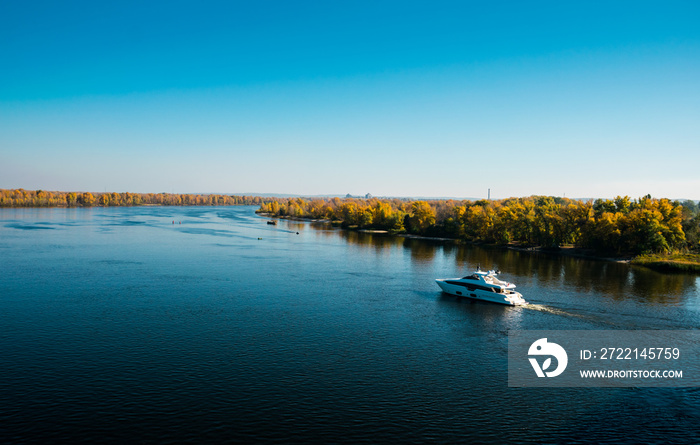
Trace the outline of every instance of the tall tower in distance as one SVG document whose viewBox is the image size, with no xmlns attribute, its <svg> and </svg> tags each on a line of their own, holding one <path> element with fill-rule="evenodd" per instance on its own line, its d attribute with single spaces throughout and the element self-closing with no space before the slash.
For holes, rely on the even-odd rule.
<svg viewBox="0 0 700 445">
<path fill-rule="evenodd" d="M 488 200 L 490 200 L 490 187 L 488 190 Z"/>
</svg>

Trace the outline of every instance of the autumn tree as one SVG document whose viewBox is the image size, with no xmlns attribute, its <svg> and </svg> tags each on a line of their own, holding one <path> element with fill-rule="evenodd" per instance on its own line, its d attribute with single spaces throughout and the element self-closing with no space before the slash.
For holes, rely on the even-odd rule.
<svg viewBox="0 0 700 445">
<path fill-rule="evenodd" d="M 431 206 L 425 201 L 414 201 L 411 206 L 411 212 L 404 224 L 407 230 L 413 233 L 424 233 L 431 226 L 435 224 L 435 213 Z"/>
<path fill-rule="evenodd" d="M 78 197 L 77 201 L 83 206 L 88 206 L 86 207 L 92 206 L 94 205 L 96 200 L 94 196 L 91 193 L 87 192 L 82 194 Z"/>
</svg>

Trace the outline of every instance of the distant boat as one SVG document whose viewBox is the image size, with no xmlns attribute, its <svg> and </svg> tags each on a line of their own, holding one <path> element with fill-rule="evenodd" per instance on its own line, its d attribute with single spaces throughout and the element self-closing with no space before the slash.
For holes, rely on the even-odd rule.
<svg viewBox="0 0 700 445">
<path fill-rule="evenodd" d="M 478 269 L 473 274 L 462 278 L 436 279 L 436 282 L 443 291 L 450 294 L 460 296 L 501 304 L 514 306 L 528 304 L 523 298 L 520 293 L 514 290 L 516 286 L 514 284 L 499 280 L 496 276 L 498 272 L 493 270 L 485 272 Z"/>
<path fill-rule="evenodd" d="M 272 225 L 276 225 L 277 223 L 277 221 L 275 220 L 269 220 L 268 219 L 267 224 Z"/>
</svg>

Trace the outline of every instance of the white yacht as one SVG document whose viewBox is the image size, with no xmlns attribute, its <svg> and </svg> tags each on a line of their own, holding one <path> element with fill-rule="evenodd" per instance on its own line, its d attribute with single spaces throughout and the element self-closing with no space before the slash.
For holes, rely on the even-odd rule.
<svg viewBox="0 0 700 445">
<path fill-rule="evenodd" d="M 514 290 L 516 286 L 514 284 L 499 280 L 496 276 L 499 272 L 493 270 L 485 272 L 478 269 L 473 274 L 462 278 L 436 279 L 437 284 L 445 292 L 454 295 L 507 305 L 523 305 L 527 304 L 520 293 Z"/>
</svg>

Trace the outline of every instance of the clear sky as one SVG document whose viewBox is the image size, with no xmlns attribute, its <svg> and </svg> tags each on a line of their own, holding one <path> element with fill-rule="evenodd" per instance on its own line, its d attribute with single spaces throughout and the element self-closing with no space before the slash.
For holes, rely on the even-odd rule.
<svg viewBox="0 0 700 445">
<path fill-rule="evenodd" d="M 307 1 L 22 1 L 0 0 L 0 188 L 88 191 L 206 193 L 366 194 L 378 196 L 485 197 L 490 187 L 492 199 L 538 194 L 573 197 L 612 197 L 619 195 L 700 199 L 700 1 L 509 2 Z"/>
</svg>

